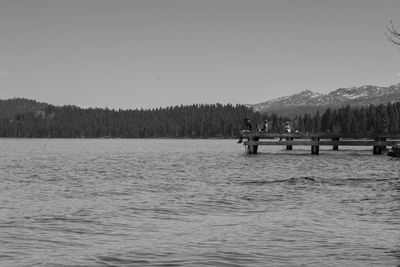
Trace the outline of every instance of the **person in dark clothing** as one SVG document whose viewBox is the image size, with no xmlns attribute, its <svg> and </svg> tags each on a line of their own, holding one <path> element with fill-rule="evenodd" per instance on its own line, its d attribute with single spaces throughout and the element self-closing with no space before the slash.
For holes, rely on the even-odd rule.
<svg viewBox="0 0 400 267">
<path fill-rule="evenodd" d="M 246 118 L 244 120 L 246 127 L 246 129 L 241 131 L 241 133 L 238 143 L 242 143 L 243 141 L 243 135 L 249 135 L 251 130 L 252 130 L 252 124 L 250 120 Z M 248 145 L 248 153 L 251 154 L 257 154 L 258 146 L 259 145 Z M 251 140 L 254 141 L 259 141 L 259 136 L 251 136 Z"/>
<path fill-rule="evenodd" d="M 245 117 L 244 122 L 245 120 L 246 130 L 251 131 L 252 129 L 252 125 L 251 121 L 247 118 L 246 119 Z"/>
</svg>

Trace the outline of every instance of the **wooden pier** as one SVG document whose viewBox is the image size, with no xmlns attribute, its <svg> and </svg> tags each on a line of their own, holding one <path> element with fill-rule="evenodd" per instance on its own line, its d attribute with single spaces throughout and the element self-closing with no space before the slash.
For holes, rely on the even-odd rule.
<svg viewBox="0 0 400 267">
<path fill-rule="evenodd" d="M 344 146 L 371 146 L 373 154 L 381 154 L 385 151 L 387 146 L 391 146 L 400 143 L 400 134 L 349 134 L 327 133 L 317 133 L 313 134 L 303 133 L 268 133 L 248 132 L 242 133 L 242 137 L 247 141 L 243 142 L 247 154 L 257 154 L 258 146 L 264 145 L 269 146 L 286 146 L 286 150 L 292 150 L 294 146 L 311 146 L 311 154 L 318 155 L 320 146 L 331 146 L 333 150 L 339 150 L 339 147 Z"/>
</svg>

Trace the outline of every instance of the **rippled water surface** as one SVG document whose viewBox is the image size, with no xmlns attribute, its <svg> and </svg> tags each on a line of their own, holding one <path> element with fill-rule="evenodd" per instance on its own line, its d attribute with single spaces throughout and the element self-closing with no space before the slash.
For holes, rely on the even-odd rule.
<svg viewBox="0 0 400 267">
<path fill-rule="evenodd" d="M 286 151 L 281 147 L 262 147 L 258 155 L 244 155 L 244 148 L 233 140 L 203 140 L 27 139 L 0 139 L 0 266 L 397 266 L 400 262 L 400 161 L 389 160 L 388 156 L 373 156 L 370 148 L 334 151 L 324 150 L 317 156 L 311 156 L 308 148 Z"/>
</svg>

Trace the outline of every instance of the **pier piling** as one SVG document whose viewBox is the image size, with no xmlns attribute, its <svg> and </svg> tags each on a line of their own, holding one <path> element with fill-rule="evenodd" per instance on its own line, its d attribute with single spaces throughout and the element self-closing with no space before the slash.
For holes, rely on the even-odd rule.
<svg viewBox="0 0 400 267">
<path fill-rule="evenodd" d="M 319 147 L 318 143 L 320 138 L 318 137 L 313 137 L 310 139 L 314 142 L 315 142 L 311 147 L 311 154 L 314 155 L 319 155 Z"/>
<path fill-rule="evenodd" d="M 333 149 L 334 151 L 338 151 L 339 150 L 339 146 L 335 143 L 334 145 L 333 143 Z M 332 137 L 332 142 L 339 142 L 340 138 L 338 137 Z"/>
<path fill-rule="evenodd" d="M 286 150 L 292 150 L 293 148 L 293 146 L 291 145 L 287 145 L 286 148 Z M 293 137 L 287 137 L 286 140 L 289 141 L 293 141 Z"/>
</svg>

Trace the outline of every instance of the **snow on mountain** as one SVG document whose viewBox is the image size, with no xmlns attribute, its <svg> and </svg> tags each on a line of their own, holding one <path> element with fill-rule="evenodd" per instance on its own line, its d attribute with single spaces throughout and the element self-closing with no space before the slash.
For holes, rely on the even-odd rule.
<svg viewBox="0 0 400 267">
<path fill-rule="evenodd" d="M 400 101 L 400 83 L 387 87 L 383 87 L 368 85 L 360 87 L 340 88 L 327 94 L 324 94 L 307 90 L 301 92 L 293 95 L 276 98 L 258 104 L 250 105 L 255 111 L 266 112 L 272 112 L 283 115 L 292 115 L 296 114 L 296 109 L 298 113 L 310 112 L 311 113 L 317 110 L 322 110 L 331 107 L 338 107 L 346 105 L 361 106 L 372 104 L 385 104 L 391 102 L 396 102 Z"/>
</svg>

